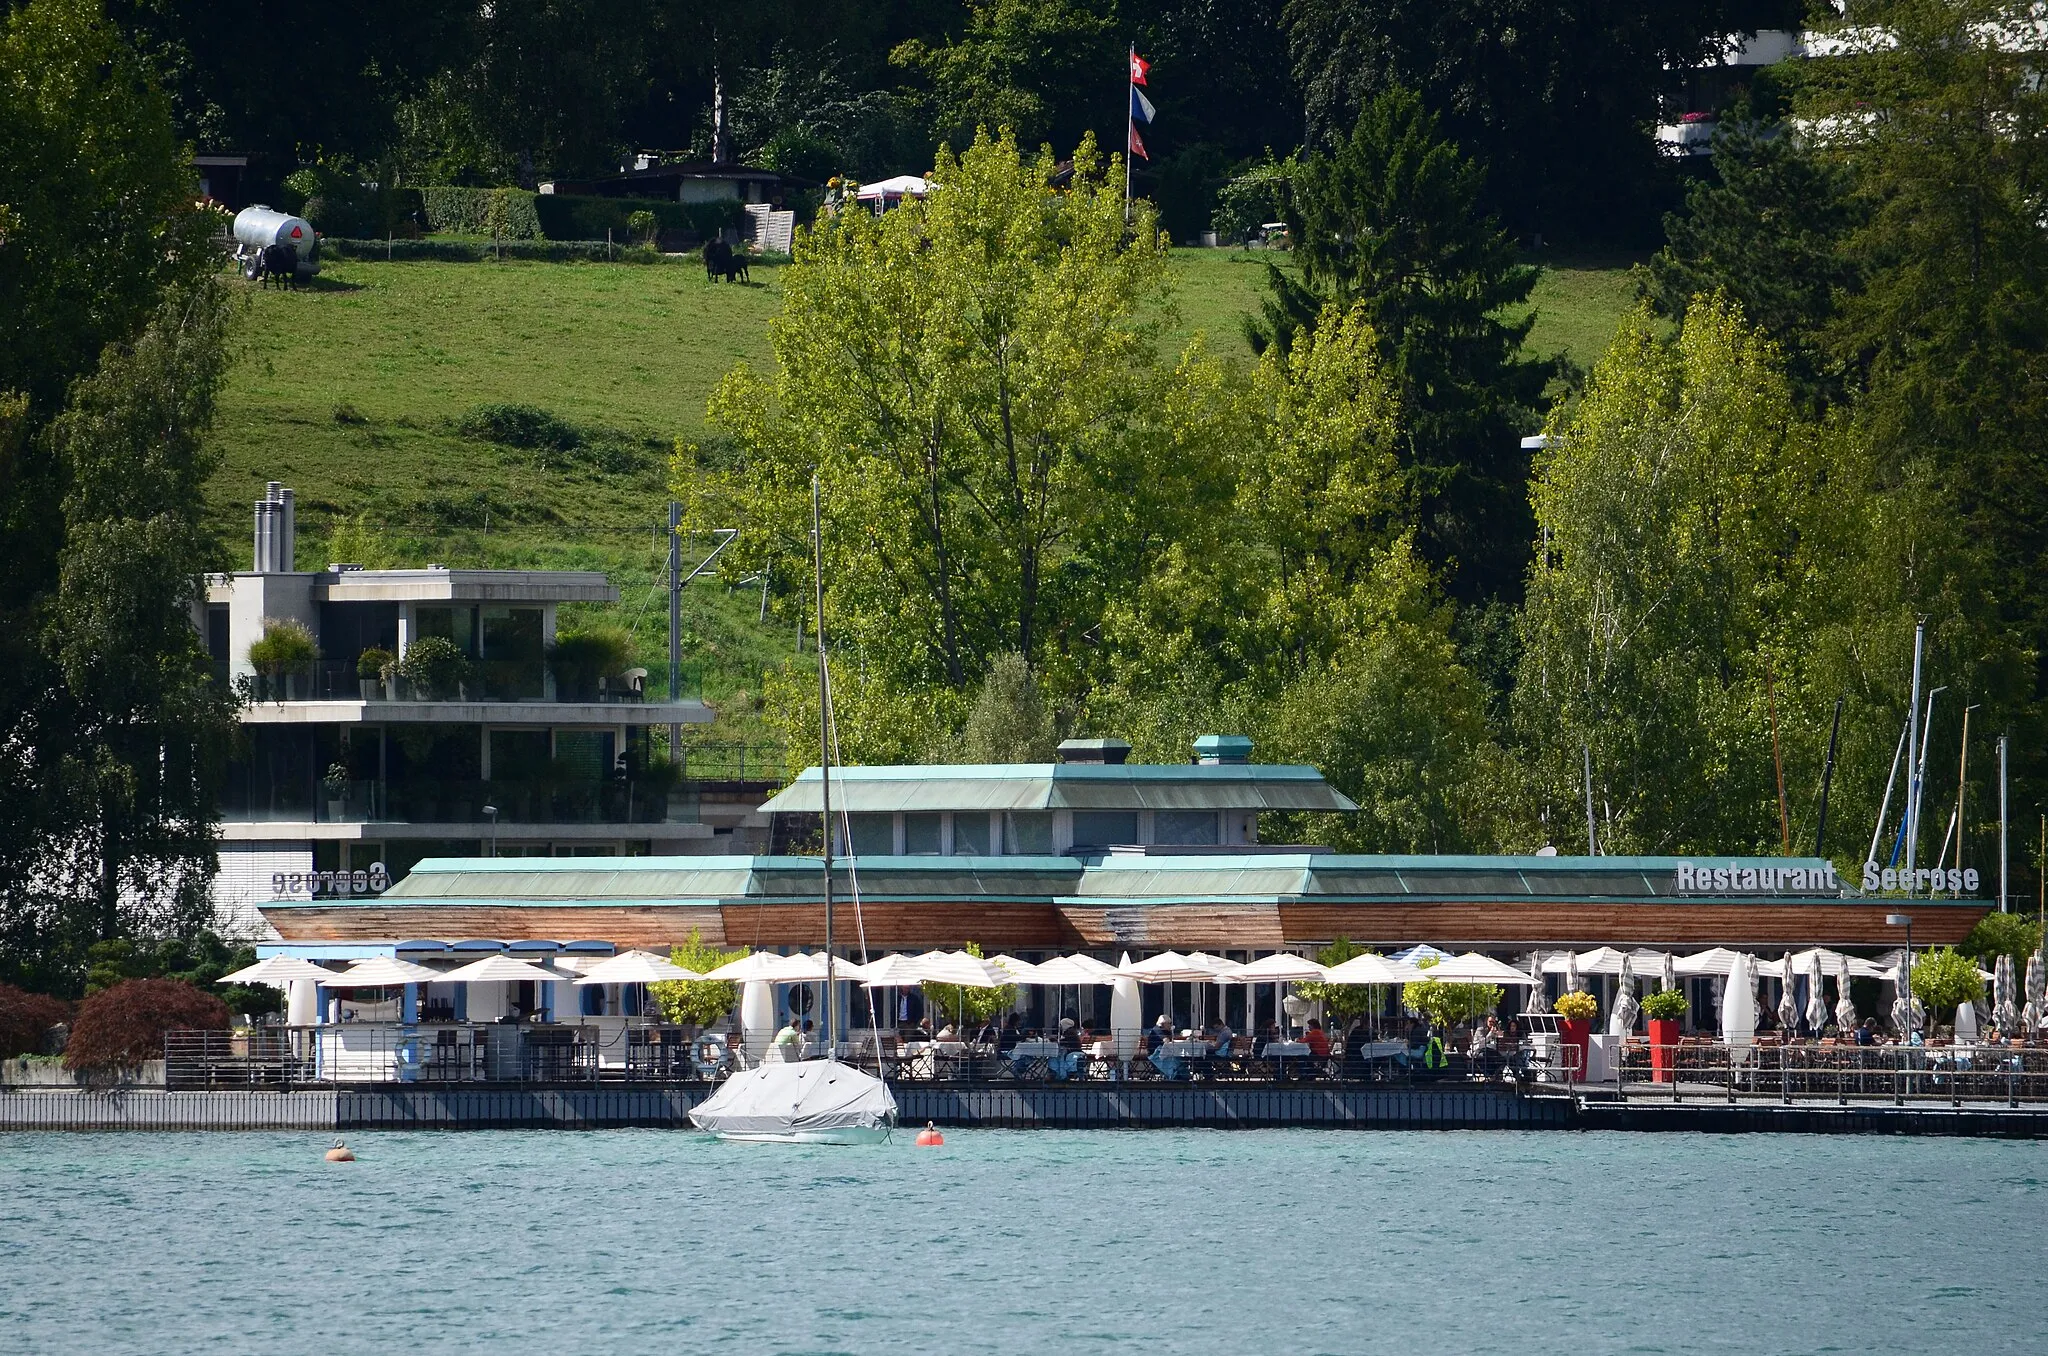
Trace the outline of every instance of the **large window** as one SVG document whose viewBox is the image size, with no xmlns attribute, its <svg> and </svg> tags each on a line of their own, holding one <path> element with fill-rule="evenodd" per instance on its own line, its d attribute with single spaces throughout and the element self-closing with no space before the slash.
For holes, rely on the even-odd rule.
<svg viewBox="0 0 2048 1356">
<path fill-rule="evenodd" d="M 414 639 L 432 636 L 451 640 L 466 655 L 474 657 L 477 653 L 476 640 L 476 610 L 470 607 L 423 606 L 415 609 L 413 635 Z"/>
<path fill-rule="evenodd" d="M 1118 844 L 1135 844 L 1138 840 L 1136 811 L 1074 811 L 1072 842 L 1077 846 L 1106 846 Z"/>
<path fill-rule="evenodd" d="M 1213 811 L 1160 811 L 1155 813 L 1153 841 L 1158 844 L 1179 845 L 1213 845 L 1219 842 L 1217 813 Z"/>
<path fill-rule="evenodd" d="M 923 813 L 907 813 L 904 817 L 906 855 L 939 855 L 941 847 L 941 827 L 942 817 L 938 812 Z"/>
<path fill-rule="evenodd" d="M 487 697 L 500 700 L 541 698 L 545 691 L 542 632 L 543 614 L 540 608 L 489 606 L 481 608 L 482 672 Z"/>
<path fill-rule="evenodd" d="M 1053 851 L 1053 814 L 1048 811 L 1013 811 L 1005 813 L 1005 853 L 1015 855 L 1047 855 Z"/>
<path fill-rule="evenodd" d="M 953 855 L 970 856 L 990 855 L 989 815 L 982 813 L 958 813 L 953 816 Z"/>
<path fill-rule="evenodd" d="M 847 815 L 851 830 L 851 853 L 856 856 L 892 856 L 895 852 L 893 815 L 864 813 Z M 843 832 L 835 825 L 835 837 Z M 847 846 L 842 842 L 842 850 Z"/>
</svg>

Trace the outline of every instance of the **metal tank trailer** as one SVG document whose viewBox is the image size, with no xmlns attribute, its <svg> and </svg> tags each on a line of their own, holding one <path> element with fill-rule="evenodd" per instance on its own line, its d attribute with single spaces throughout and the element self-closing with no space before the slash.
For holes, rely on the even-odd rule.
<svg viewBox="0 0 2048 1356">
<path fill-rule="evenodd" d="M 237 213 L 232 227 L 236 246 L 234 257 L 246 277 L 253 280 L 259 276 L 262 252 L 268 247 L 285 246 L 294 250 L 296 257 L 295 275 L 301 279 L 310 278 L 319 272 L 318 237 L 312 225 L 302 218 L 283 213 L 262 205 L 254 205 Z"/>
</svg>

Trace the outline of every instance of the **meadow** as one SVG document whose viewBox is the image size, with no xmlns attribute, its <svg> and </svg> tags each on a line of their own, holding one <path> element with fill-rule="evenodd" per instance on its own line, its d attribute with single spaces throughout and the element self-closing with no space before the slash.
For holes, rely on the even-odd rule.
<svg viewBox="0 0 2048 1356">
<path fill-rule="evenodd" d="M 295 292 L 249 289 L 238 358 L 222 397 L 214 441 L 222 461 L 209 486 L 209 515 L 232 562 L 247 555 L 250 505 L 273 478 L 295 488 L 300 511 L 299 567 L 309 569 L 345 554 L 360 563 L 606 569 L 622 594 L 607 619 L 632 631 L 651 670 L 665 674 L 666 610 L 661 594 L 668 454 L 675 440 L 707 437 L 706 399 L 734 362 L 769 363 L 768 323 L 780 306 L 779 269 L 756 267 L 752 285 L 712 284 L 691 264 L 642 265 L 329 261 L 315 286 Z M 759 594 L 700 580 L 686 595 L 684 632 L 694 680 L 714 703 L 759 690 L 761 673 L 794 652 L 795 631 L 759 618 Z M 1198 333 L 1228 362 L 1251 361 L 1242 319 L 1257 308 L 1267 254 L 1186 249 L 1173 255 L 1173 297 L 1160 342 L 1176 350 Z M 1531 346 L 1591 364 L 1634 295 L 1624 261 L 1548 264 L 1534 299 L 1539 314 Z M 562 423 L 538 439 L 506 441 L 486 414 L 504 405 L 538 407 Z M 727 701 L 714 737 L 751 738 L 762 733 L 744 701 Z"/>
</svg>

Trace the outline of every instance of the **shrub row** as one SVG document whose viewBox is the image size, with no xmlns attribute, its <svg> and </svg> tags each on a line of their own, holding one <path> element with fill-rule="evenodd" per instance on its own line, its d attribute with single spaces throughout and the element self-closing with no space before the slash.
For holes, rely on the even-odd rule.
<svg viewBox="0 0 2048 1356">
<path fill-rule="evenodd" d="M 542 226 L 534 205 L 537 195 L 523 190 L 458 187 L 423 187 L 420 191 L 428 231 L 492 236 L 495 222 L 498 237 L 505 240 L 529 240 L 543 238 Z"/>
<path fill-rule="evenodd" d="M 720 229 L 736 227 L 745 215 L 738 202 L 687 203 L 659 200 L 552 194 L 535 196 L 535 209 L 543 231 L 549 239 L 564 240 L 603 239 L 609 229 L 614 240 L 626 240 L 632 231 L 628 219 L 638 211 L 652 214 L 661 233 L 683 233 L 699 241 L 714 237 Z"/>
<path fill-rule="evenodd" d="M 647 264 L 678 262 L 650 247 L 609 244 L 605 241 L 505 240 L 494 246 L 491 241 L 353 239 L 345 237 L 322 237 L 322 256 L 338 259 L 413 261 L 478 262 L 499 258 L 553 262 L 605 262 Z"/>
</svg>

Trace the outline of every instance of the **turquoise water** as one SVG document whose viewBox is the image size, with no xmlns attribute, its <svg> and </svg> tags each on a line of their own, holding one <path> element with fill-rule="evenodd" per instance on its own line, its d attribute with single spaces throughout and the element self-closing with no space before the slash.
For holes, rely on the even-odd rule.
<svg viewBox="0 0 2048 1356">
<path fill-rule="evenodd" d="M 946 1147 L 841 1149 L 727 1145 L 679 1132 L 353 1135 L 360 1162 L 324 1164 L 325 1137 L 308 1134 L 0 1135 L 0 1351 L 16 1353 L 498 1351 L 515 1352 L 1276 1352 L 1807 1352 L 2038 1350 L 2048 1327 L 2048 1294 L 2038 1281 L 2048 1243 L 2048 1144 L 1912 1139 L 1586 1134 L 1278 1132 L 949 1132 Z"/>
</svg>

